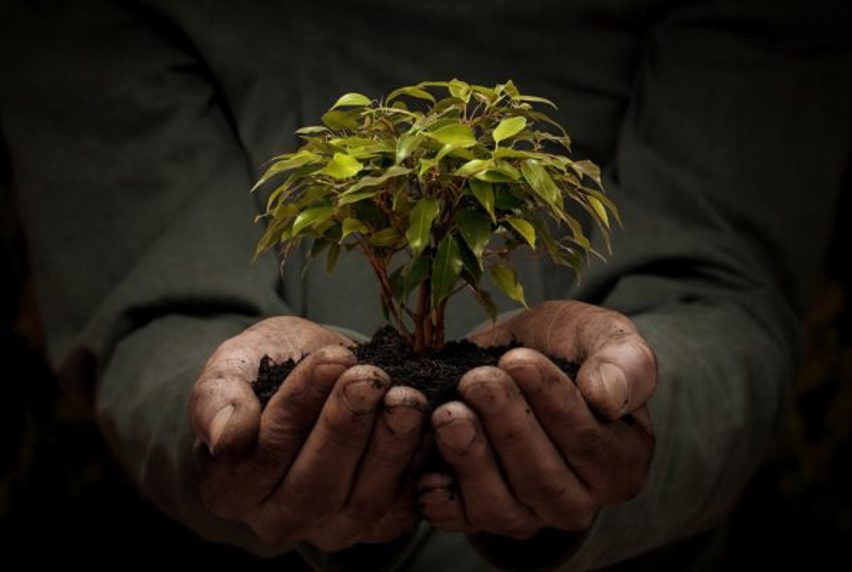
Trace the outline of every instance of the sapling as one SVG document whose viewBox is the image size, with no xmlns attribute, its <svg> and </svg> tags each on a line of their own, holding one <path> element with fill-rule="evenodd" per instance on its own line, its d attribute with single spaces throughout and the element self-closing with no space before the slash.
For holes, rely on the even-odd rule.
<svg viewBox="0 0 852 572">
<path fill-rule="evenodd" d="M 449 299 L 466 289 L 494 320 L 498 310 L 484 282 L 486 277 L 509 298 L 526 307 L 524 289 L 508 256 L 519 247 L 546 253 L 556 265 L 571 266 L 578 278 L 588 254 L 606 258 L 593 247 L 576 213 L 584 210 L 599 230 L 609 255 L 611 218 L 621 224 L 617 208 L 604 193 L 599 167 L 590 161 L 571 158 L 571 138 L 561 125 L 541 110 L 542 106 L 558 107 L 546 98 L 522 94 L 511 80 L 489 88 L 454 79 L 448 82 L 428 81 L 399 88 L 375 100 L 361 93 L 345 93 L 322 117 L 322 125 L 304 127 L 295 131 L 304 142 L 296 151 L 274 157 L 252 190 L 273 186 L 260 218 L 268 223 L 254 255 L 273 248 L 283 263 L 305 238 L 312 241 L 308 261 L 324 253 L 327 270 L 332 273 L 341 251 L 360 251 L 375 274 L 385 317 L 419 355 L 437 353 L 445 343 L 445 314 Z"/>
</svg>

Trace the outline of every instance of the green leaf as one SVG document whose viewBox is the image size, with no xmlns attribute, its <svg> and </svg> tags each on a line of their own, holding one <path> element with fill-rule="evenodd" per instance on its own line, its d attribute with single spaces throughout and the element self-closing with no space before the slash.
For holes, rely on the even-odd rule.
<svg viewBox="0 0 852 572">
<path fill-rule="evenodd" d="M 473 131 L 469 126 L 458 123 L 454 123 L 440 128 L 434 131 L 429 131 L 425 133 L 430 137 L 445 145 L 452 145 L 456 147 L 466 148 L 478 144 Z"/>
<path fill-rule="evenodd" d="M 348 217 L 344 219 L 342 226 L 342 232 L 341 241 L 351 234 L 357 232 L 365 236 L 369 232 L 369 228 L 361 221 L 355 218 Z"/>
<path fill-rule="evenodd" d="M 477 209 L 470 208 L 459 211 L 456 216 L 456 223 L 462 237 L 478 260 L 481 258 L 490 240 L 492 232 L 491 224 L 485 214 Z"/>
<path fill-rule="evenodd" d="M 469 87 L 471 87 L 473 94 L 481 96 L 482 97 L 477 98 L 488 104 L 492 102 L 496 96 L 494 89 L 479 85 L 473 84 Z"/>
<path fill-rule="evenodd" d="M 511 148 L 501 147 L 494 150 L 491 157 L 495 159 L 516 158 L 539 158 L 546 155 L 534 152 L 515 149 Z"/>
<path fill-rule="evenodd" d="M 477 257 L 471 250 L 465 241 L 458 241 L 462 257 L 463 265 L 462 277 L 469 283 L 477 286 L 483 273 L 483 268 L 482 259 Z"/>
<path fill-rule="evenodd" d="M 453 174 L 457 176 L 467 176 L 474 175 L 489 168 L 494 163 L 490 160 L 474 159 L 467 162 L 457 169 Z"/>
<path fill-rule="evenodd" d="M 512 164 L 507 161 L 497 161 L 493 170 L 508 177 L 513 181 L 519 181 L 521 178 L 521 173 Z"/>
<path fill-rule="evenodd" d="M 520 95 L 516 98 L 521 101 L 527 102 L 542 103 L 550 106 L 554 109 L 558 109 L 557 105 L 550 100 L 542 97 L 525 95 Z"/>
<path fill-rule="evenodd" d="M 295 178 L 291 175 L 288 179 L 273 191 L 269 196 L 267 200 L 266 209 L 267 212 L 271 211 L 274 203 L 280 196 L 281 201 L 285 201 L 292 193 L 294 188 L 293 184 Z"/>
<path fill-rule="evenodd" d="M 438 160 L 434 159 L 426 159 L 422 158 L 419 159 L 420 169 L 419 167 L 418 177 L 422 177 L 424 173 L 433 168 L 438 164 Z"/>
<path fill-rule="evenodd" d="M 345 111 L 341 110 L 332 110 L 325 113 L 321 118 L 322 122 L 331 129 L 340 130 L 348 129 L 349 130 L 357 130 L 359 126 L 360 113 L 359 109 Z"/>
<path fill-rule="evenodd" d="M 443 238 L 438 247 L 433 263 L 431 280 L 432 300 L 433 307 L 451 295 L 460 274 L 463 264 L 458 243 L 452 235 L 448 234 Z"/>
<path fill-rule="evenodd" d="M 379 190 L 365 190 L 346 194 L 339 197 L 337 201 L 337 206 L 342 206 L 359 202 L 376 196 L 379 192 Z"/>
<path fill-rule="evenodd" d="M 498 93 L 502 91 L 509 95 L 512 98 L 517 98 L 520 94 L 517 88 L 512 80 L 508 80 L 505 84 L 499 84 L 496 86 L 496 90 Z"/>
<path fill-rule="evenodd" d="M 328 273 L 332 273 L 336 265 L 340 252 L 340 244 L 336 242 L 332 242 L 330 246 L 327 254 L 326 265 L 326 269 Z"/>
<path fill-rule="evenodd" d="M 320 161 L 323 157 L 320 155 L 307 151 L 301 151 L 291 155 L 288 158 L 277 161 L 270 166 L 259 180 L 255 184 L 251 190 L 254 191 L 274 176 L 289 170 L 295 169 L 304 165 Z"/>
<path fill-rule="evenodd" d="M 477 200 L 491 217 L 492 222 L 496 223 L 495 208 L 495 196 L 493 184 L 475 179 L 469 180 L 469 185 L 472 193 Z"/>
<path fill-rule="evenodd" d="M 395 159 L 396 164 L 402 163 L 419 145 L 423 141 L 423 136 L 420 132 L 415 133 L 407 132 L 400 137 L 397 143 Z"/>
<path fill-rule="evenodd" d="M 430 263 L 431 261 L 428 256 L 423 255 L 416 258 L 405 266 L 403 273 L 403 299 L 407 299 L 409 295 L 425 281 L 429 278 Z"/>
<path fill-rule="evenodd" d="M 603 204 L 595 197 L 590 195 L 586 197 L 592 207 L 606 227 L 609 228 L 610 225 L 608 216 L 605 208 Z"/>
<path fill-rule="evenodd" d="M 388 277 L 391 288 L 392 295 L 396 300 L 405 301 L 404 290 L 403 271 L 405 267 L 403 266 L 398 266 Z"/>
<path fill-rule="evenodd" d="M 434 96 L 427 91 L 417 86 L 405 86 L 397 89 L 390 93 L 386 98 L 386 103 L 402 95 L 407 95 L 412 97 L 431 101 L 432 103 L 436 102 Z"/>
<path fill-rule="evenodd" d="M 492 134 L 495 143 L 498 143 L 515 135 L 524 129 L 526 125 L 526 118 L 521 116 L 520 116 L 503 119 L 498 126 L 494 130 Z"/>
<path fill-rule="evenodd" d="M 615 204 L 603 193 L 600 191 L 586 187 L 582 187 L 583 192 L 591 195 L 598 199 L 608 210 L 615 218 L 619 225 L 623 226 L 619 211 Z"/>
<path fill-rule="evenodd" d="M 451 95 L 467 103 L 470 100 L 471 88 L 469 84 L 463 81 L 456 79 L 452 79 L 448 85 L 448 89 Z"/>
<path fill-rule="evenodd" d="M 362 177 L 355 183 L 342 193 L 342 196 L 359 191 L 365 188 L 381 185 L 390 179 L 411 173 L 411 169 L 401 166 L 395 165 L 388 168 L 383 174 L 376 176 L 366 176 Z"/>
<path fill-rule="evenodd" d="M 399 240 L 401 238 L 398 232 L 393 228 L 386 228 L 377 232 L 370 236 L 369 242 L 375 246 L 386 247 L 395 245 Z"/>
<path fill-rule="evenodd" d="M 587 160 L 582 160 L 580 161 L 573 162 L 572 166 L 577 173 L 582 176 L 583 175 L 587 176 L 596 182 L 598 186 L 602 186 L 600 169 L 594 162 Z"/>
<path fill-rule="evenodd" d="M 536 248 L 536 231 L 532 224 L 522 218 L 514 217 L 507 217 L 506 221 L 519 233 L 533 250 Z"/>
<path fill-rule="evenodd" d="M 364 165 L 359 161 L 350 155 L 343 153 L 335 153 L 332 159 L 323 169 L 318 172 L 321 174 L 325 174 L 337 179 L 342 179 L 351 177 L 361 171 Z"/>
<path fill-rule="evenodd" d="M 519 283 L 515 269 L 507 264 L 499 263 L 493 265 L 490 269 L 491 275 L 496 285 L 511 299 L 521 303 L 526 307 L 528 307 L 525 299 L 523 286 Z"/>
<path fill-rule="evenodd" d="M 511 176 L 498 170 L 490 169 L 476 174 L 475 178 L 486 182 L 495 183 L 508 183 L 516 181 Z"/>
<path fill-rule="evenodd" d="M 371 99 L 363 94 L 353 92 L 345 94 L 339 98 L 336 102 L 330 109 L 333 110 L 339 107 L 346 106 L 367 106 L 371 104 Z"/>
<path fill-rule="evenodd" d="M 306 209 L 297 215 L 292 227 L 291 236 L 297 236 L 303 230 L 311 226 L 325 221 L 331 217 L 335 209 L 331 206 L 322 206 Z"/>
<path fill-rule="evenodd" d="M 419 200 L 412 209 L 409 216 L 409 225 L 406 235 L 414 257 L 418 256 L 429 243 L 430 239 L 432 223 L 438 215 L 440 211 L 440 207 L 437 199 L 431 197 L 427 197 Z"/>
<path fill-rule="evenodd" d="M 326 126 L 306 126 L 296 130 L 295 134 L 303 135 L 308 134 L 314 134 L 322 132 L 326 132 L 330 130 Z"/>
<path fill-rule="evenodd" d="M 495 207 L 500 210 L 513 211 L 520 208 L 524 205 L 524 200 L 514 191 L 508 185 L 500 185 L 497 189 L 495 199 Z"/>
<path fill-rule="evenodd" d="M 539 161 L 532 159 L 527 159 L 521 163 L 521 169 L 525 179 L 535 192 L 549 204 L 555 205 L 559 199 L 560 195 L 559 189 L 552 179 L 544 166 Z"/>
</svg>

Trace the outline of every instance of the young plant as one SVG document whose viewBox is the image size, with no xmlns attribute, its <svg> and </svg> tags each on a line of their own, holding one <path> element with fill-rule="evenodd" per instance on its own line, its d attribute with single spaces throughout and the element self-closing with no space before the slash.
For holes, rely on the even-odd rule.
<svg viewBox="0 0 852 572">
<path fill-rule="evenodd" d="M 507 257 L 520 246 L 546 252 L 556 264 L 570 266 L 578 276 L 588 252 L 603 258 L 592 246 L 579 220 L 569 212 L 566 202 L 585 210 L 600 230 L 610 253 L 610 214 L 621 224 L 616 207 L 603 192 L 599 168 L 590 161 L 570 158 L 571 140 L 563 127 L 533 105 L 557 106 L 545 98 L 521 94 L 511 80 L 491 88 L 454 79 L 448 82 L 427 82 L 401 87 L 377 100 L 358 93 L 345 93 L 322 117 L 323 126 L 304 127 L 295 132 L 306 142 L 296 151 L 274 157 L 252 191 L 277 178 L 281 181 L 268 197 L 265 213 L 257 217 L 269 220 L 255 255 L 274 247 L 283 262 L 305 237 L 313 240 L 308 260 L 327 250 L 327 271 L 332 272 L 341 250 L 361 250 L 375 273 L 385 315 L 420 354 L 439 350 L 444 343 L 447 300 L 462 289 L 468 290 L 494 320 L 497 309 L 482 280 L 486 274 L 507 297 L 526 306 L 523 287 Z"/>
</svg>

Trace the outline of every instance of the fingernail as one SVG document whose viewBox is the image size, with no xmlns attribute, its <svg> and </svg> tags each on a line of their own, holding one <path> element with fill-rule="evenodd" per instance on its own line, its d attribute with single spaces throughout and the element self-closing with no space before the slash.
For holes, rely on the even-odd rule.
<svg viewBox="0 0 852 572">
<path fill-rule="evenodd" d="M 488 412 L 493 412 L 502 408 L 506 402 L 508 397 L 503 383 L 478 382 L 470 385 L 465 394 L 466 398 L 479 409 Z"/>
<path fill-rule="evenodd" d="M 420 493 L 419 500 L 421 505 L 431 505 L 438 504 L 452 500 L 455 498 L 455 493 L 452 489 L 446 488 L 437 488 L 435 489 L 431 489 L 425 490 Z"/>
<path fill-rule="evenodd" d="M 523 389 L 527 392 L 534 392 L 542 385 L 542 374 L 538 366 L 530 363 L 517 363 L 508 368 L 508 373 L 523 386 Z"/>
<path fill-rule="evenodd" d="M 409 405 L 394 405 L 386 408 L 386 422 L 392 433 L 409 433 L 421 427 L 423 423 L 423 412 L 417 408 Z"/>
<path fill-rule="evenodd" d="M 360 414 L 367 413 L 373 410 L 380 395 L 380 391 L 386 386 L 379 378 L 372 378 L 349 383 L 343 387 L 342 394 L 346 404 L 353 413 Z"/>
<path fill-rule="evenodd" d="M 476 438 L 476 431 L 471 420 L 453 420 L 437 428 L 438 437 L 442 444 L 452 449 L 459 451 L 463 451 L 469 448 Z"/>
<path fill-rule="evenodd" d="M 235 407 L 233 404 L 229 404 L 218 411 L 214 416 L 210 424 L 210 437 L 211 441 L 207 444 L 211 454 L 215 456 L 215 451 L 229 421 L 233 414 Z"/>
<path fill-rule="evenodd" d="M 627 380 L 625 375 L 621 368 L 609 363 L 603 363 L 599 369 L 599 373 L 604 391 L 608 402 L 616 412 L 623 413 L 626 409 L 628 404 L 629 396 Z"/>
<path fill-rule="evenodd" d="M 423 493 L 431 490 L 445 488 L 450 488 L 454 485 L 454 481 L 453 477 L 445 473 L 428 473 L 421 477 L 418 483 L 418 493 Z"/>
</svg>

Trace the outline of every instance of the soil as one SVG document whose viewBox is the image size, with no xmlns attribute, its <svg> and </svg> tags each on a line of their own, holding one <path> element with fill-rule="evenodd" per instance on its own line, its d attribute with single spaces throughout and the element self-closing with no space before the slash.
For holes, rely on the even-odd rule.
<svg viewBox="0 0 852 572">
<path fill-rule="evenodd" d="M 423 356 L 416 355 L 408 342 L 390 325 L 380 328 L 369 341 L 356 346 L 353 350 L 360 363 L 376 365 L 385 371 L 395 385 L 402 384 L 420 390 L 427 398 L 432 408 L 458 398 L 457 385 L 462 376 L 471 369 L 481 366 L 496 366 L 501 356 L 510 349 L 522 346 L 517 341 L 508 345 L 482 348 L 466 340 L 447 342 L 439 352 Z M 252 386 L 263 408 L 297 363 L 292 359 L 276 364 L 267 355 L 261 359 L 257 379 Z M 579 368 L 578 364 L 560 357 L 547 356 L 573 379 Z"/>
</svg>

